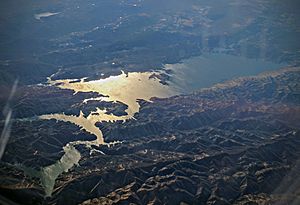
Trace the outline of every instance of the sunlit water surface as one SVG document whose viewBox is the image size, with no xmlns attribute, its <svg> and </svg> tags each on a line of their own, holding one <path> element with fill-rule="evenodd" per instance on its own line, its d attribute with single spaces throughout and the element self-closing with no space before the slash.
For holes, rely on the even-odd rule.
<svg viewBox="0 0 300 205">
<path fill-rule="evenodd" d="M 64 148 L 65 153 L 61 159 L 56 163 L 47 167 L 42 168 L 39 174 L 43 186 L 45 190 L 46 196 L 51 196 L 55 183 L 56 178 L 62 173 L 67 171 L 76 164 L 77 164 L 81 157 L 79 152 L 75 149 L 74 145 L 79 144 L 83 144 L 92 149 L 91 145 L 99 146 L 100 145 L 105 145 L 109 146 L 118 142 L 105 143 L 101 130 L 95 124 L 99 122 L 106 122 L 125 121 L 133 118 L 135 113 L 139 112 L 140 106 L 138 102 L 139 99 L 150 101 L 152 97 L 166 98 L 178 94 L 177 89 L 160 83 L 160 79 L 155 76 L 160 74 L 159 73 L 151 72 L 133 72 L 125 74 L 123 71 L 122 74 L 115 76 L 111 76 L 107 78 L 91 81 L 85 81 L 85 78 L 78 80 L 71 79 L 57 80 L 48 79 L 49 85 L 58 87 L 64 89 L 73 90 L 75 94 L 79 92 L 94 92 L 99 94 L 99 97 L 86 99 L 82 103 L 87 103 L 92 100 L 111 102 L 111 103 L 118 102 L 127 105 L 126 115 L 118 116 L 111 113 L 109 115 L 105 109 L 96 108 L 86 116 L 81 112 L 78 116 L 72 115 L 67 115 L 63 113 L 49 114 L 40 116 L 40 119 L 48 120 L 52 119 L 72 123 L 89 133 L 94 135 L 98 138 L 93 141 L 77 141 L 68 143 Z"/>
<path fill-rule="evenodd" d="M 86 78 L 78 79 L 74 79 L 52 80 L 51 76 L 48 79 L 48 85 L 74 91 L 74 94 L 81 92 L 93 92 L 99 94 L 99 97 L 86 99 L 81 103 L 87 103 L 92 100 L 96 101 L 115 102 L 119 102 L 124 104 L 128 107 L 125 111 L 126 115 L 118 116 L 111 113 L 109 115 L 105 109 L 101 109 L 97 107 L 86 116 L 81 111 L 78 116 L 74 115 L 67 115 L 63 113 L 58 113 L 43 115 L 38 118 L 45 120 L 53 119 L 66 122 L 73 123 L 85 131 L 96 136 L 96 140 L 92 141 L 76 141 L 68 143 L 63 149 L 65 153 L 61 159 L 54 164 L 42 168 L 37 172 L 29 172 L 33 175 L 40 178 L 45 191 L 45 196 L 51 196 L 55 183 L 56 178 L 64 172 L 66 172 L 79 162 L 81 158 L 80 152 L 76 149 L 74 145 L 81 144 L 85 145 L 92 151 L 99 151 L 92 149 L 91 145 L 100 146 L 100 145 L 109 146 L 120 142 L 105 142 L 102 132 L 95 123 L 123 121 L 134 119 L 134 115 L 139 112 L 140 106 L 138 100 L 141 99 L 150 102 L 152 97 L 164 98 L 176 95 L 182 93 L 188 93 L 198 89 L 208 87 L 212 85 L 235 77 L 253 75 L 257 74 L 261 72 L 280 68 L 282 65 L 259 60 L 224 54 L 205 54 L 198 57 L 194 57 L 177 64 L 166 64 L 164 68 L 161 72 L 131 72 L 109 77 L 104 79 L 90 81 L 86 81 Z M 169 75 L 168 84 L 162 84 L 158 76 L 162 73 Z"/>
</svg>

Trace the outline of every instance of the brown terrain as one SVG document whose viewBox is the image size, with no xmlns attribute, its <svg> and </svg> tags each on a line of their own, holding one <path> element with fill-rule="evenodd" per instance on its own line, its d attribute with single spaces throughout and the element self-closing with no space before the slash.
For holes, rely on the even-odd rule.
<svg viewBox="0 0 300 205">
<path fill-rule="evenodd" d="M 15 101 L 20 103 L 14 105 L 14 117 L 12 133 L 0 165 L 0 190 L 2 195 L 20 204 L 102 204 L 240 204 L 300 204 L 300 165 L 299 161 L 300 157 L 300 68 L 293 67 L 252 77 L 240 78 L 186 95 L 176 96 L 165 99 L 153 99 L 153 103 L 141 101 L 141 109 L 135 118 L 124 123 L 98 123 L 107 142 L 119 140 L 124 143 L 111 146 L 94 147 L 106 155 L 94 151 L 90 156 L 90 151 L 82 145 L 78 145 L 82 158 L 77 166 L 58 177 L 52 198 L 44 198 L 44 192 L 38 178 L 29 178 L 18 166 L 22 165 L 38 168 L 52 164 L 63 155 L 62 146 L 71 141 L 80 140 L 94 140 L 94 136 L 86 134 L 75 125 L 63 122 L 41 120 L 33 116 L 40 115 L 46 106 L 49 113 L 60 112 L 80 114 L 78 110 L 89 111 L 99 107 L 113 106 L 111 110 L 123 111 L 127 107 L 121 104 L 106 104 L 102 102 L 91 101 L 86 104 L 79 103 L 86 97 L 95 95 L 91 93 L 78 93 L 74 97 L 70 91 L 40 86 L 25 87 L 17 96 Z"/>
</svg>

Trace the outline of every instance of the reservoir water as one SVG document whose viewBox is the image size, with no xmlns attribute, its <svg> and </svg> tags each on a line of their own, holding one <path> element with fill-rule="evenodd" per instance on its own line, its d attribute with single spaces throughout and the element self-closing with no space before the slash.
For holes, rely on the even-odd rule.
<svg viewBox="0 0 300 205">
<path fill-rule="evenodd" d="M 81 111 L 78 116 L 74 115 L 67 115 L 63 113 L 56 113 L 39 116 L 41 120 L 49 120 L 53 119 L 75 124 L 81 129 L 98 137 L 93 141 L 73 141 L 64 146 L 64 154 L 61 159 L 54 164 L 42 168 L 37 172 L 33 172 L 33 175 L 40 178 L 45 191 L 46 196 L 51 196 L 55 185 L 55 181 L 60 174 L 66 172 L 79 162 L 81 157 L 80 152 L 76 149 L 74 145 L 83 144 L 92 150 L 91 145 L 101 146 L 100 145 L 109 146 L 118 142 L 105 142 L 105 138 L 96 123 L 123 121 L 134 119 L 134 115 L 139 112 L 140 106 L 138 100 L 142 99 L 150 102 L 152 97 L 165 98 L 179 94 L 192 92 L 198 89 L 209 87 L 217 83 L 237 77 L 244 76 L 255 75 L 261 72 L 274 70 L 284 66 L 282 65 L 255 59 L 248 59 L 243 57 L 224 54 L 205 54 L 198 57 L 194 57 L 183 61 L 177 64 L 166 64 L 160 72 L 134 72 L 124 73 L 106 78 L 97 80 L 87 81 L 87 78 L 77 79 L 70 79 L 52 80 L 51 76 L 48 79 L 48 86 L 54 86 L 63 89 L 72 90 L 75 94 L 79 92 L 93 92 L 99 94 L 99 97 L 86 99 L 81 103 L 87 103 L 92 100 L 95 101 L 104 101 L 112 103 L 119 102 L 125 104 L 127 107 L 123 116 L 118 116 L 97 107 L 86 116 Z M 166 84 L 161 84 L 160 74 L 170 75 Z"/>
<path fill-rule="evenodd" d="M 241 56 L 237 56 L 226 54 L 214 54 L 204 53 L 203 55 L 184 60 L 180 63 L 174 64 L 166 64 L 164 69 L 171 71 L 170 85 L 174 87 L 180 88 L 183 93 L 187 93 L 195 91 L 202 88 L 207 88 L 219 83 L 239 77 L 256 75 L 263 72 L 275 70 L 285 66 L 285 64 L 281 64 L 270 62 L 260 59 L 251 59 Z"/>
<path fill-rule="evenodd" d="M 133 118 L 135 113 L 139 112 L 140 106 L 138 102 L 139 99 L 150 101 L 152 97 L 166 98 L 179 93 L 175 89 L 160 83 L 160 80 L 156 77 L 154 77 L 160 73 L 150 72 L 133 72 L 125 74 L 123 71 L 120 75 L 107 77 L 108 78 L 91 81 L 85 81 L 85 78 L 78 80 L 71 79 L 57 80 L 48 79 L 49 85 L 58 87 L 64 89 L 73 90 L 75 94 L 79 92 L 94 92 L 99 94 L 99 97 L 86 99 L 82 103 L 87 103 L 92 100 L 111 102 L 111 103 L 120 102 L 127 105 L 126 115 L 118 116 L 111 113 L 109 115 L 105 109 L 101 109 L 97 107 L 90 114 L 86 116 L 81 112 L 78 116 L 72 115 L 66 115 L 63 113 L 58 113 L 43 115 L 38 118 L 45 120 L 54 119 L 75 124 L 80 128 L 91 134 L 95 135 L 97 139 L 93 141 L 76 141 L 68 143 L 64 148 L 64 154 L 58 162 L 52 165 L 42 168 L 35 176 L 40 177 L 43 188 L 44 187 L 46 196 L 51 196 L 54 188 L 56 178 L 62 173 L 67 171 L 79 162 L 80 154 L 73 145 L 83 144 L 91 149 L 91 145 L 99 146 L 100 145 L 107 145 L 109 146 L 120 142 L 114 142 L 106 143 L 101 130 L 95 124 L 99 122 L 106 122 L 125 121 Z"/>
</svg>

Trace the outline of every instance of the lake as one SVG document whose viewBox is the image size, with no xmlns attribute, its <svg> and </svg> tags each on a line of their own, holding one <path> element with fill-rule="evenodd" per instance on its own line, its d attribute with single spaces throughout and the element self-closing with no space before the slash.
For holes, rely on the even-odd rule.
<svg viewBox="0 0 300 205">
<path fill-rule="evenodd" d="M 60 160 L 50 166 L 44 167 L 34 176 L 41 178 L 42 187 L 44 187 L 46 196 L 51 196 L 55 185 L 56 178 L 64 172 L 66 172 L 79 162 L 81 157 L 80 152 L 76 150 L 75 145 L 81 144 L 85 145 L 92 150 L 92 145 L 99 146 L 108 146 L 121 142 L 106 142 L 101 130 L 96 125 L 95 123 L 123 121 L 134 119 L 134 115 L 139 112 L 140 106 L 138 101 L 140 99 L 151 102 L 152 97 L 166 98 L 172 96 L 180 94 L 193 92 L 202 88 L 206 88 L 218 83 L 238 77 L 253 75 L 266 71 L 275 70 L 285 65 L 278 64 L 257 59 L 248 59 L 243 57 L 224 54 L 204 54 L 204 55 L 188 59 L 176 64 L 166 64 L 161 71 L 145 72 L 132 72 L 126 73 L 122 71 L 119 75 L 109 77 L 102 79 L 87 81 L 87 78 L 75 79 L 68 79 L 52 80 L 51 76 L 48 79 L 48 86 L 54 86 L 63 89 L 72 90 L 75 94 L 81 92 L 93 92 L 99 94 L 99 97 L 85 99 L 82 103 L 87 103 L 90 101 L 104 101 L 112 103 L 120 102 L 126 105 L 125 115 L 118 116 L 111 113 L 107 113 L 106 109 L 101 109 L 97 107 L 87 115 L 84 115 L 82 111 L 77 115 L 67 115 L 63 113 L 56 113 L 39 116 L 41 120 L 49 120 L 53 119 L 75 124 L 81 129 L 98 137 L 93 141 L 73 141 L 64 146 L 64 154 Z M 161 74 L 168 75 L 166 84 L 161 83 Z"/>
<path fill-rule="evenodd" d="M 285 66 L 284 64 L 280 64 L 266 61 L 261 59 L 251 59 L 240 56 L 237 56 L 225 54 L 211 54 L 205 53 L 205 54 L 185 60 L 180 63 L 176 64 L 166 64 L 164 68 L 167 71 L 171 72 L 170 86 L 178 88 L 181 92 L 185 93 L 189 93 L 198 90 L 202 88 L 207 88 L 212 86 L 215 84 L 239 77 L 256 75 L 262 72 L 275 70 Z"/>
</svg>

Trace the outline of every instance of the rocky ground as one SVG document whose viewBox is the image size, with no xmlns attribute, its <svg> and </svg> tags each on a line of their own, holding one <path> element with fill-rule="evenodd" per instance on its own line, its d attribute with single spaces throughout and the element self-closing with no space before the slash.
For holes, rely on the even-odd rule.
<svg viewBox="0 0 300 205">
<path fill-rule="evenodd" d="M 14 120 L 12 134 L 0 165 L 0 190 L 2 195 L 19 204 L 175 204 L 298 204 L 300 200 L 299 174 L 300 170 L 300 123 L 300 68 L 288 68 L 254 77 L 241 78 L 187 95 L 177 96 L 166 99 L 153 99 L 153 103 L 140 101 L 141 109 L 136 118 L 125 123 L 106 123 L 98 124 L 104 134 L 106 141 L 120 140 L 124 143 L 109 147 L 105 146 L 95 147 L 106 155 L 94 151 L 92 155 L 86 147 L 77 145 L 83 157 L 78 164 L 68 172 L 63 174 L 57 180 L 52 198 L 44 198 L 43 190 L 38 179 L 26 176 L 18 166 L 23 165 L 39 167 L 52 164 L 62 156 L 62 146 L 71 141 L 80 140 L 91 140 L 95 138 L 85 133 L 75 126 L 62 122 L 39 120 L 32 113 L 39 113 L 40 108 L 36 102 L 40 99 L 47 100 L 52 112 L 58 112 L 66 107 L 68 112 L 78 114 L 79 110 L 90 110 L 95 108 L 95 101 L 84 105 L 80 103 L 85 96 L 78 94 L 71 103 L 71 93 L 64 90 L 48 90 L 44 87 L 36 87 L 26 88 L 36 90 L 41 89 L 45 92 L 29 92 L 28 96 L 20 96 L 24 102 L 15 106 L 17 116 L 22 114 L 27 120 Z M 121 111 L 127 108 L 120 104 L 115 104 L 113 109 L 117 108 Z M 60 97 L 55 98 L 57 91 Z"/>
</svg>

